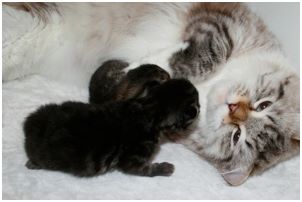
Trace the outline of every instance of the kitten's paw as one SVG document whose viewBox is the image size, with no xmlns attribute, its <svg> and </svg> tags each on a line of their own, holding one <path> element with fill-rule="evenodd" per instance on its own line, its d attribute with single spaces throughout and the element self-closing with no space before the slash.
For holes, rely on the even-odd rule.
<svg viewBox="0 0 302 202">
<path fill-rule="evenodd" d="M 154 165 L 154 169 L 153 172 L 154 176 L 171 176 L 173 174 L 175 167 L 174 169 L 174 165 L 166 162 L 162 162 L 164 163 L 156 163 L 152 165 Z"/>
<path fill-rule="evenodd" d="M 32 161 L 28 160 L 25 166 L 29 169 L 41 169 L 41 167 L 40 166 L 33 163 Z"/>
</svg>

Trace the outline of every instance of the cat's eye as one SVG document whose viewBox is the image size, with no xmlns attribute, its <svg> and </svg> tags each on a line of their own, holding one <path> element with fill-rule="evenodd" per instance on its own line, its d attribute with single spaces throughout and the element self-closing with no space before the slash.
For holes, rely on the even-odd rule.
<svg viewBox="0 0 302 202">
<path fill-rule="evenodd" d="M 270 101 L 265 101 L 261 103 L 260 103 L 256 109 L 257 112 L 259 112 L 265 109 L 271 105 L 272 105 L 272 102 Z"/>
<path fill-rule="evenodd" d="M 241 133 L 241 131 L 239 127 L 233 136 L 233 144 L 236 145 L 240 137 Z"/>
</svg>

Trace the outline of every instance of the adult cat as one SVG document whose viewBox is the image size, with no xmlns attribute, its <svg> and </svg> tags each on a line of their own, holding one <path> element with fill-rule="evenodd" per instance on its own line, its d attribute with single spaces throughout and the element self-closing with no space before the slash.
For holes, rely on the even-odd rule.
<svg viewBox="0 0 302 202">
<path fill-rule="evenodd" d="M 44 3 L 25 3 L 6 4 L 3 14 L 3 80 L 13 79 L 32 73 L 38 73 L 80 85 L 88 85 L 88 80 L 96 68 L 105 60 L 113 58 L 122 59 L 130 63 L 136 62 L 127 69 L 133 68 L 145 63 L 157 64 L 169 72 L 172 77 L 184 77 L 196 82 L 200 91 L 201 112 L 199 128 L 191 137 L 189 141 L 183 143 L 213 163 L 230 184 L 237 185 L 245 181 L 250 173 L 263 170 L 284 159 L 298 153 L 299 149 L 299 77 L 290 67 L 283 54 L 276 38 L 267 29 L 261 20 L 241 3 L 129 3 L 123 4 L 87 3 L 83 4 L 61 3 L 52 4 Z"/>
</svg>

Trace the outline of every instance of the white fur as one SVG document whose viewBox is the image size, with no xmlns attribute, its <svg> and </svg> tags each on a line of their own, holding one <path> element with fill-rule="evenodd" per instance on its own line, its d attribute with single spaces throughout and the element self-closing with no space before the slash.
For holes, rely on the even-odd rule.
<svg viewBox="0 0 302 202">
<path fill-rule="evenodd" d="M 9 80 L 33 73 L 39 73 L 51 78 L 80 86 L 87 86 L 91 74 L 106 60 L 113 58 L 125 59 L 129 62 L 138 61 L 143 58 L 174 47 L 177 44 L 181 43 L 181 37 L 184 24 L 184 13 L 188 6 L 186 3 L 178 4 L 169 3 L 163 4 L 150 3 L 150 5 L 117 3 L 113 4 L 84 4 L 80 3 L 66 4 L 59 4 L 60 11 L 62 18 L 54 12 L 46 26 L 35 18 L 31 18 L 30 14 L 20 11 L 16 11 L 4 5 L 3 14 L 4 27 L 3 32 L 4 37 L 3 44 L 5 44 L 3 51 L 3 80 Z M 13 29 L 7 25 L 14 25 Z"/>
</svg>

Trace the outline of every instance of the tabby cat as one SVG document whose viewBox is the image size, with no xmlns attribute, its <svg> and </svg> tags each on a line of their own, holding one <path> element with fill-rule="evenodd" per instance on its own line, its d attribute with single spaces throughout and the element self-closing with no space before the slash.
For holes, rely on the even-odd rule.
<svg viewBox="0 0 302 202">
<path fill-rule="evenodd" d="M 244 182 L 250 174 L 260 172 L 285 159 L 299 153 L 299 93 L 299 76 L 288 63 L 276 38 L 266 27 L 263 22 L 242 3 L 128 3 L 116 4 L 96 3 L 76 4 L 68 3 L 12 4 L 8 3 L 4 6 L 3 39 L 3 79 L 7 80 L 34 73 L 42 74 L 77 85 L 87 86 L 90 76 L 102 62 L 112 58 L 122 59 L 131 64 L 124 70 L 126 71 L 146 63 L 156 64 L 162 67 L 174 78 L 187 78 L 195 82 L 200 92 L 201 111 L 199 127 L 184 144 L 211 162 L 219 171 L 227 182 L 233 185 L 238 185 Z"/>
</svg>

